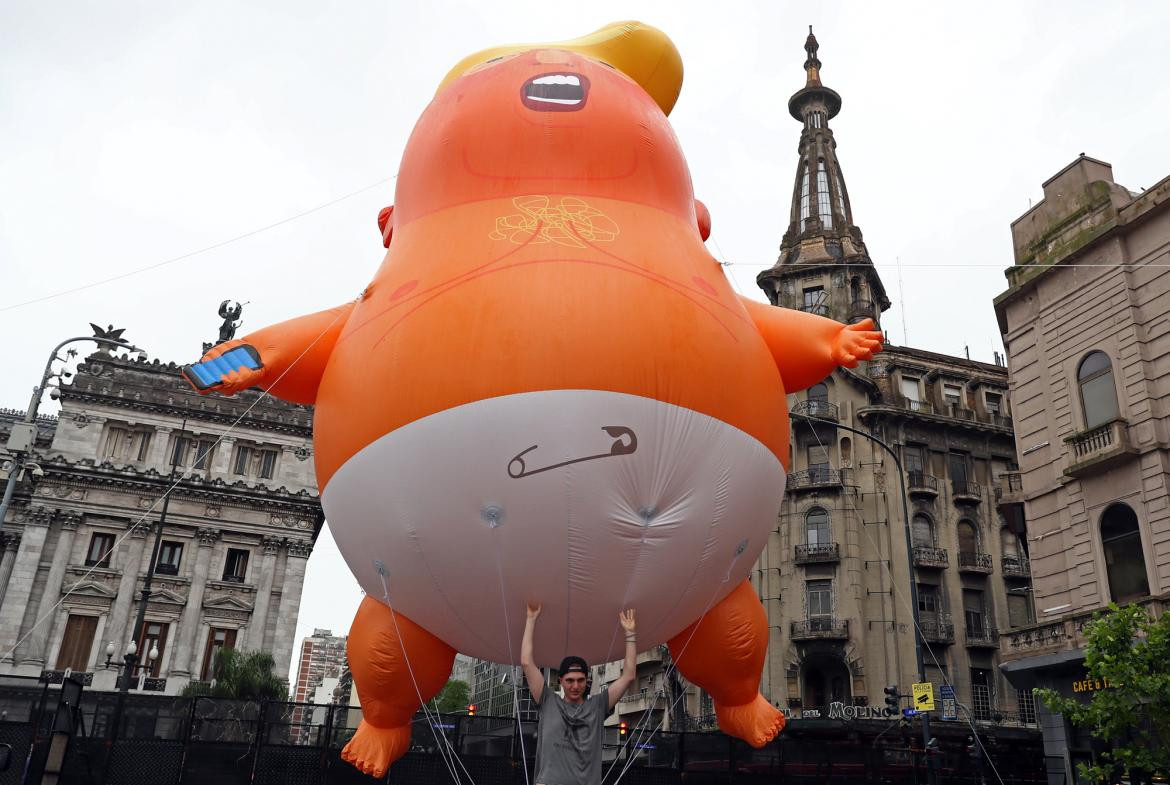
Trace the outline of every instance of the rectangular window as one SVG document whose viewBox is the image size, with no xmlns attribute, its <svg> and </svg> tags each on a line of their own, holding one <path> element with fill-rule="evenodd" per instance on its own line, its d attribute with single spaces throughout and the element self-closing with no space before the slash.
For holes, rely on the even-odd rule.
<svg viewBox="0 0 1170 785">
<path fill-rule="evenodd" d="M 825 292 L 822 286 L 807 287 L 803 291 L 802 311 L 822 315 L 826 315 L 828 311 Z"/>
<path fill-rule="evenodd" d="M 1014 628 L 1033 624 L 1032 611 L 1032 605 L 1029 596 L 1025 594 L 1007 593 L 1008 624 Z"/>
<path fill-rule="evenodd" d="M 903 397 L 910 401 L 917 402 L 921 400 L 920 386 L 920 382 L 919 378 L 905 375 L 901 377 L 901 390 Z"/>
<path fill-rule="evenodd" d="M 169 624 L 149 621 L 144 624 L 141 637 L 138 643 L 138 655 L 142 673 L 154 678 L 158 678 L 165 649 Z M 153 648 L 157 648 L 158 655 L 153 661 L 149 661 L 149 656 Z"/>
<path fill-rule="evenodd" d="M 967 637 L 972 638 L 982 638 L 986 635 L 984 595 L 982 591 L 977 590 L 963 589 L 964 615 Z"/>
<path fill-rule="evenodd" d="M 112 534 L 101 532 L 95 532 L 92 536 L 86 557 L 85 566 L 109 567 L 111 553 L 115 540 Z"/>
<path fill-rule="evenodd" d="M 228 549 L 223 576 L 223 580 L 240 583 L 244 582 L 246 576 L 249 553 L 247 550 L 239 549 Z"/>
<path fill-rule="evenodd" d="M 276 450 L 270 450 L 267 449 L 259 451 L 260 457 L 260 463 L 259 476 L 264 479 L 271 479 L 274 475 L 278 454 Z"/>
<path fill-rule="evenodd" d="M 972 712 L 976 720 L 990 721 L 992 713 L 992 678 L 991 673 L 988 669 L 971 668 Z"/>
<path fill-rule="evenodd" d="M 190 438 L 180 435 L 175 438 L 174 445 L 172 451 L 170 465 L 180 467 L 186 467 L 188 459 L 188 454 L 192 446 L 193 442 Z"/>
<path fill-rule="evenodd" d="M 905 471 L 921 474 L 925 472 L 925 451 L 923 447 L 919 445 L 908 445 L 903 448 L 903 462 Z"/>
<path fill-rule="evenodd" d="M 160 548 L 159 558 L 156 567 L 156 572 L 169 575 L 177 575 L 181 560 L 183 548 L 183 544 L 179 542 L 169 541 L 163 541 Z"/>
<path fill-rule="evenodd" d="M 233 470 L 233 474 L 246 477 L 249 473 L 253 455 L 253 448 L 238 445 Z"/>
<path fill-rule="evenodd" d="M 930 584 L 918 584 L 917 588 L 919 609 L 921 614 L 933 617 L 938 615 L 941 610 L 939 599 L 938 587 Z"/>
<path fill-rule="evenodd" d="M 962 388 L 958 385 L 947 383 L 943 383 L 943 395 L 945 403 L 955 408 L 960 408 L 962 404 Z"/>
<path fill-rule="evenodd" d="M 808 613 L 810 619 L 817 617 L 825 618 L 832 616 L 832 580 L 816 580 L 807 582 Z"/>
<path fill-rule="evenodd" d="M 209 633 L 201 675 L 201 679 L 206 681 L 211 679 L 215 656 L 220 649 L 234 649 L 236 643 L 237 629 L 226 629 L 212 628 Z"/>
<path fill-rule="evenodd" d="M 1036 724 L 1037 720 L 1035 700 L 1034 696 L 1030 690 L 1022 690 L 1017 693 L 1017 706 L 1021 722 L 1028 724 Z"/>
<path fill-rule="evenodd" d="M 968 465 L 968 456 L 963 453 L 952 452 L 948 454 L 948 468 L 950 476 L 954 489 L 961 491 L 965 490 L 969 480 Z"/>
<path fill-rule="evenodd" d="M 207 469 L 210 465 L 212 451 L 215 445 L 214 440 L 199 440 L 196 449 L 193 461 L 193 468 L 201 470 Z"/>
<path fill-rule="evenodd" d="M 108 431 L 103 456 L 111 461 L 121 463 L 140 462 L 146 460 L 151 432 L 147 430 L 120 426 L 111 426 Z"/>
<path fill-rule="evenodd" d="M 999 393 L 985 392 L 985 403 L 988 413 L 995 415 L 1000 415 L 1003 411 L 1003 396 Z"/>
<path fill-rule="evenodd" d="M 57 670 L 71 669 L 78 672 L 85 672 L 88 667 L 98 619 L 92 616 L 71 615 L 68 618 L 56 665 Z"/>
</svg>

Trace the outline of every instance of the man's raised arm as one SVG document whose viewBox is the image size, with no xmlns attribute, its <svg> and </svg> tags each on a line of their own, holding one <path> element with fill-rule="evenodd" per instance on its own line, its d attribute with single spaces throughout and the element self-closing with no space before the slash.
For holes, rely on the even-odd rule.
<svg viewBox="0 0 1170 785">
<path fill-rule="evenodd" d="M 608 694 L 608 708 L 611 712 L 618 702 L 628 690 L 636 677 L 636 636 L 635 613 L 632 608 L 619 613 L 619 620 L 625 632 L 626 645 L 622 673 L 609 687 Z"/>
<path fill-rule="evenodd" d="M 540 704 L 545 687 L 544 676 L 541 670 L 535 664 L 533 652 L 533 643 L 535 622 L 541 611 L 541 606 L 528 605 L 527 616 L 521 646 L 520 662 L 523 669 L 527 684 L 534 701 Z"/>
</svg>

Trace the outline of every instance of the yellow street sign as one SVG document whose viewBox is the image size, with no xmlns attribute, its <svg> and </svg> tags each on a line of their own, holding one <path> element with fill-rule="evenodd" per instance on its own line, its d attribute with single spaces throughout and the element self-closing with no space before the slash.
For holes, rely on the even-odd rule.
<svg viewBox="0 0 1170 785">
<path fill-rule="evenodd" d="M 912 686 L 913 708 L 920 711 L 930 711 L 935 709 L 935 703 L 933 687 L 933 683 L 928 682 L 924 683 L 914 683 Z"/>
</svg>

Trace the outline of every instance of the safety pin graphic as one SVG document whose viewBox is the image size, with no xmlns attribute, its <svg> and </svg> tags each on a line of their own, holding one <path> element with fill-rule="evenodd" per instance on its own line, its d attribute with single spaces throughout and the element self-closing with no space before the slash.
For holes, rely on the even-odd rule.
<svg viewBox="0 0 1170 785">
<path fill-rule="evenodd" d="M 602 430 L 615 440 L 607 452 L 580 457 L 543 467 L 528 470 L 523 457 L 540 446 L 534 445 L 524 450 L 510 460 L 507 467 L 507 472 L 509 476 L 515 479 L 529 476 L 554 469 L 574 464 L 608 457 L 626 455 L 634 453 L 637 448 L 637 437 L 633 430 L 624 426 L 603 426 Z"/>
</svg>

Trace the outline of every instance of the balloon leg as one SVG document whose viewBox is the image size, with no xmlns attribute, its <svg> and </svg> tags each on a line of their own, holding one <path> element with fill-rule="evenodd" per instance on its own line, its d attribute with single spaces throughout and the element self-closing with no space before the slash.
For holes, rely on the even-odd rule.
<svg viewBox="0 0 1170 785">
<path fill-rule="evenodd" d="M 784 727 L 785 717 L 758 692 L 767 647 L 768 627 L 765 612 L 749 582 L 745 581 L 706 613 L 701 619 L 667 642 L 680 672 L 690 681 L 698 685 L 712 696 L 720 729 L 758 748 L 774 738 Z"/>
<path fill-rule="evenodd" d="M 412 719 L 423 701 L 432 699 L 445 684 L 450 674 L 455 654 L 454 649 L 400 613 L 392 613 L 388 606 L 367 596 L 359 608 L 347 640 L 347 657 L 361 703 L 363 718 L 355 734 L 342 751 L 342 758 L 363 772 L 379 778 L 384 776 L 389 765 L 405 753 L 410 745 Z"/>
</svg>

